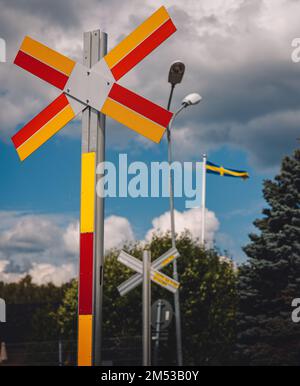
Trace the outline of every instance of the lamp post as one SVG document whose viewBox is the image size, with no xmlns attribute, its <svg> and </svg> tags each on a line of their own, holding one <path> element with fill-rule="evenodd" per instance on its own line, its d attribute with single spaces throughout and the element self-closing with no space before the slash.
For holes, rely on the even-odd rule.
<svg viewBox="0 0 300 386">
<path fill-rule="evenodd" d="M 173 157 L 172 157 L 171 134 L 171 130 L 175 119 L 182 110 L 189 106 L 197 104 L 203 99 L 199 94 L 194 93 L 190 94 L 184 98 L 180 107 L 173 116 L 172 120 L 171 120 L 167 130 L 168 148 L 169 177 L 170 206 L 171 233 L 172 243 L 172 247 L 176 247 L 175 229 L 174 208 L 174 195 L 173 188 L 172 167 L 172 163 Z M 181 322 L 179 292 L 178 290 L 174 295 L 174 305 L 175 313 L 176 333 L 177 355 L 177 362 L 178 366 L 182 366 L 183 364 L 182 343 Z M 171 67 L 169 75 L 169 81 L 171 84 L 171 91 L 169 99 L 168 110 L 170 107 L 174 89 L 176 84 L 181 82 L 184 71 L 184 65 L 185 64 L 181 63 L 181 77 L 173 71 L 173 76 L 172 73 L 172 68 L 175 63 L 179 69 L 179 62 L 175 62 Z M 173 276 L 174 280 L 178 281 L 177 259 L 175 259 L 173 263 Z M 173 80 L 173 83 L 170 82 L 170 79 Z"/>
<path fill-rule="evenodd" d="M 185 70 L 185 64 L 180 61 L 176 61 L 171 64 L 169 72 L 168 81 L 171 85 L 170 93 L 168 103 L 167 109 L 170 110 L 174 90 L 176 85 L 181 83 Z M 171 167 L 172 156 L 171 143 L 171 136 L 170 125 L 167 129 L 168 150 L 169 174 L 170 203 L 171 229 L 172 247 L 175 247 L 175 236 L 174 213 L 173 190 L 172 184 Z M 176 325 L 176 336 L 177 358 L 177 364 L 182 367 L 182 349 L 181 326 L 180 305 L 179 298 L 179 294 L 174 294 L 175 321 Z M 178 277 L 177 268 L 176 258 L 173 263 L 173 278 Z"/>
<path fill-rule="evenodd" d="M 185 70 L 185 66 L 183 62 L 177 61 L 176 61 L 172 63 L 172 64 L 169 71 L 168 81 L 171 85 L 170 95 L 169 96 L 168 105 L 167 109 L 170 110 L 174 89 L 176 85 L 181 83 Z"/>
</svg>

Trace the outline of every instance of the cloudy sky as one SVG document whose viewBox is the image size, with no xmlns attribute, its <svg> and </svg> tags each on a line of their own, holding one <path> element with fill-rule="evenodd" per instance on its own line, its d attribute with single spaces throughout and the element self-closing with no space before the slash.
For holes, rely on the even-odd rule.
<svg viewBox="0 0 300 386">
<path fill-rule="evenodd" d="M 247 243 L 247 234 L 253 230 L 252 221 L 259 215 L 264 204 L 261 191 L 263 179 L 272 177 L 279 169 L 281 157 L 291 152 L 297 145 L 296 138 L 300 136 L 300 114 L 298 106 L 300 99 L 300 65 L 292 62 L 292 41 L 300 35 L 299 19 L 300 3 L 295 0 L 189 0 L 183 1 L 109 0 L 0 0 L 0 37 L 6 39 L 8 63 L 0 63 L 0 168 L 1 176 L 0 203 L 0 280 L 16 280 L 25 272 L 30 272 L 37 282 L 54 281 L 58 283 L 76 275 L 78 254 L 78 222 L 80 167 L 80 121 L 70 124 L 25 162 L 20 164 L 10 140 L 11 135 L 47 105 L 59 93 L 54 88 L 11 64 L 24 35 L 28 35 L 77 60 L 82 60 L 82 32 L 99 28 L 109 33 L 110 49 L 161 5 L 166 6 L 178 30 L 173 36 L 122 79 L 122 84 L 160 104 L 166 105 L 169 91 L 167 76 L 170 63 L 180 58 L 187 65 L 183 83 L 176 89 L 173 108 L 179 105 L 182 98 L 192 91 L 199 92 L 204 98 L 203 103 L 182 113 L 178 119 L 174 131 L 174 157 L 180 161 L 198 161 L 204 151 L 211 161 L 226 166 L 250 171 L 251 179 L 247 182 L 208 175 L 207 187 L 208 199 L 208 213 L 207 240 L 226 251 L 239 263 L 245 259 L 241 247 Z M 106 203 L 106 248 L 117 247 L 127 240 L 149 239 L 154 229 L 168 230 L 168 199 L 108 199 Z M 160 161 L 166 158 L 166 140 L 157 147 L 109 119 L 107 125 L 107 159 L 117 163 L 118 153 L 127 153 L 130 161 Z M 201 214 L 198 209 L 186 211 L 183 198 L 175 201 L 177 230 L 189 229 L 194 237 L 200 236 Z"/>
</svg>

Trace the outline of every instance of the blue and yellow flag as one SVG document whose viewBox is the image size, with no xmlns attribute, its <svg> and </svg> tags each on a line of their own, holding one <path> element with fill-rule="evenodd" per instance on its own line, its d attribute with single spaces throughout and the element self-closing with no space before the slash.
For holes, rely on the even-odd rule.
<svg viewBox="0 0 300 386">
<path fill-rule="evenodd" d="M 206 163 L 206 169 L 207 173 L 215 174 L 217 175 L 229 177 L 240 178 L 246 179 L 250 177 L 249 176 L 248 172 L 244 171 L 237 170 L 225 168 L 223 166 L 219 166 L 208 161 Z"/>
</svg>

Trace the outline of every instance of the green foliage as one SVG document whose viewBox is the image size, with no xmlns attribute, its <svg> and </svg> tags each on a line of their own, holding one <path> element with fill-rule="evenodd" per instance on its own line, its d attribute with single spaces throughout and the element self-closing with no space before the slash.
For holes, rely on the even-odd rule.
<svg viewBox="0 0 300 386">
<path fill-rule="evenodd" d="M 300 296 L 300 156 L 299 149 L 292 157 L 286 157 L 282 163 L 281 173 L 272 181 L 268 180 L 264 183 L 264 197 L 268 204 L 267 208 L 263 210 L 264 217 L 255 221 L 255 226 L 260 230 L 259 234 L 250 234 L 251 243 L 244 248 L 249 258 L 248 264 L 240 268 L 239 293 L 240 300 L 238 317 L 239 323 L 238 351 L 245 363 L 256 364 L 299 364 L 300 358 L 300 345 L 299 340 L 300 326 L 293 323 L 291 319 L 291 304 L 293 299 Z"/>
<path fill-rule="evenodd" d="M 177 247 L 180 253 L 178 268 L 181 285 L 180 296 L 181 301 L 184 357 L 186 364 L 221 364 L 229 360 L 234 340 L 234 332 L 236 297 L 236 271 L 230 260 L 221 258 L 214 250 L 205 251 L 192 239 L 189 233 L 184 233 L 177 237 Z M 56 287 L 51 284 L 40 286 L 33 284 L 30 277 L 26 277 L 18 283 L 6 284 L 0 282 L 0 295 L 11 305 L 15 304 L 13 325 L 10 325 L 14 341 L 35 341 L 46 342 L 40 347 L 35 344 L 28 352 L 24 361 L 57 363 L 57 348 L 59 339 L 65 340 L 65 350 L 69 350 L 70 360 L 74 364 L 76 348 L 73 344 L 77 338 L 77 281 L 73 280 L 62 287 Z M 103 333 L 107 347 L 118 352 L 118 339 L 130 338 L 130 342 L 135 341 L 138 355 L 140 356 L 141 344 L 140 338 L 142 330 L 142 290 L 141 285 L 122 298 L 117 291 L 118 285 L 133 275 L 133 272 L 117 262 L 118 250 L 108 252 L 105 260 L 103 312 Z M 171 323 L 168 342 L 162 343 L 160 364 L 176 364 L 175 323 Z M 151 251 L 152 261 L 171 248 L 171 239 L 169 234 L 162 235 L 157 234 L 147 246 Z M 160 298 L 173 302 L 173 295 L 159 286 L 152 284 L 152 302 Z M 141 259 L 144 246 L 141 242 L 123 247 L 129 253 Z M 172 264 L 164 269 L 165 273 L 172 276 Z"/>
<path fill-rule="evenodd" d="M 57 327 L 59 331 L 60 336 L 66 339 L 75 339 L 77 326 L 77 309 L 78 285 L 77 280 L 73 279 L 70 283 L 69 288 L 65 291 L 64 296 L 59 307 L 56 312 L 50 314 L 51 318 L 56 321 Z"/>
<path fill-rule="evenodd" d="M 9 361 L 10 364 L 57 364 L 57 360 L 58 356 L 57 352 L 59 335 L 58 326 L 55 320 L 50 316 L 56 312 L 69 284 L 58 287 L 52 284 L 40 285 L 33 284 L 30 276 L 27 276 L 16 283 L 6 283 L 0 282 L 0 297 L 5 299 L 7 306 L 7 323 L 1 324 L 0 335 L 0 341 L 5 341 L 7 345 Z"/>
<path fill-rule="evenodd" d="M 55 312 L 60 303 L 68 284 L 58 287 L 50 283 L 46 285 L 37 285 L 33 283 L 30 276 L 27 276 L 16 283 L 6 283 L 0 282 L 0 296 L 6 301 L 7 307 L 7 319 L 9 321 L 5 327 L 11 340 L 18 341 L 44 340 L 52 337 L 57 336 L 57 329 L 56 324 L 49 319 L 49 313 Z"/>
</svg>

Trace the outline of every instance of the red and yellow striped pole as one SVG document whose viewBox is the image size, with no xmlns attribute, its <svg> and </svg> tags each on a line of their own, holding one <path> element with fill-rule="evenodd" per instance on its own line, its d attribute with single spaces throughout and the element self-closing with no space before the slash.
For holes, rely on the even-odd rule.
<svg viewBox="0 0 300 386">
<path fill-rule="evenodd" d="M 105 116 L 88 106 L 83 112 L 82 119 L 81 199 L 80 218 L 80 251 L 78 319 L 78 366 L 101 366 L 102 316 L 103 266 L 104 258 L 104 198 L 96 196 L 96 188 L 97 182 L 101 175 L 96 175 L 96 165 L 104 161 L 105 125 Z M 107 35 L 97 30 L 84 33 L 84 65 L 91 68 L 106 53 L 107 43 Z"/>
<path fill-rule="evenodd" d="M 81 189 L 80 227 L 80 265 L 79 284 L 78 325 L 78 366 L 92 366 L 93 323 L 93 278 L 94 256 L 94 236 L 95 190 L 96 152 L 82 152 Z"/>
</svg>

